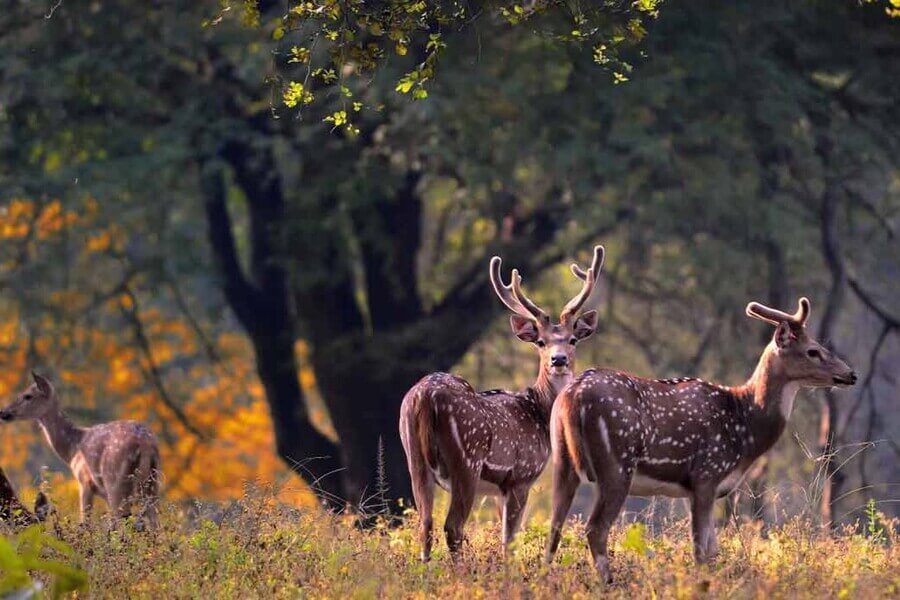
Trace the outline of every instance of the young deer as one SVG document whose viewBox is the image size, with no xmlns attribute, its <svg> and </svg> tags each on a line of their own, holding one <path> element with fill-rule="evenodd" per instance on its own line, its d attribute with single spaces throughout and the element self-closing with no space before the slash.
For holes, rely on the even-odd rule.
<svg viewBox="0 0 900 600">
<path fill-rule="evenodd" d="M 540 367 L 534 385 L 519 393 L 499 390 L 476 392 L 464 379 L 445 373 L 433 373 L 420 380 L 405 396 L 401 406 L 399 427 L 412 481 L 415 504 L 420 517 L 421 556 L 423 561 L 429 560 L 432 543 L 432 514 L 435 483 L 451 493 L 451 502 L 444 528 L 449 549 L 455 555 L 463 542 L 463 529 L 477 494 L 499 495 L 502 499 L 503 543 L 508 545 L 518 529 L 531 485 L 543 470 L 549 457 L 550 445 L 548 425 L 551 407 L 557 394 L 573 377 L 576 344 L 594 333 L 598 315 L 593 309 L 578 315 L 594 289 L 604 256 L 603 247 L 595 246 L 592 267 L 584 275 L 583 289 L 564 307 L 558 324 L 552 323 L 549 316 L 522 293 L 518 271 L 513 269 L 511 285 L 503 285 L 500 273 L 501 259 L 495 256 L 490 262 L 490 277 L 494 290 L 504 305 L 512 311 L 510 319 L 513 332 L 520 340 L 535 344 L 540 356 Z"/>
<path fill-rule="evenodd" d="M 115 421 L 85 428 L 74 425 L 62 411 L 53 384 L 46 378 L 32 372 L 33 383 L 6 408 L 0 411 L 0 420 L 9 422 L 15 420 L 37 420 L 48 442 L 59 457 L 68 464 L 79 485 L 82 523 L 88 521 L 95 494 L 106 500 L 114 516 L 119 518 L 129 516 L 132 505 L 138 504 L 140 516 L 145 517 L 150 527 L 156 528 L 159 495 L 160 461 L 156 437 L 145 424 L 133 421 Z"/>
<path fill-rule="evenodd" d="M 648 380 L 607 369 L 587 370 L 560 393 L 550 418 L 553 453 L 553 512 L 545 559 L 550 562 L 559 543 L 561 529 L 581 477 L 595 483 L 595 504 L 588 522 L 587 537 L 596 568 L 607 581 L 611 580 L 607 549 L 608 533 L 628 495 L 644 496 L 659 495 L 690 498 L 695 559 L 701 563 L 710 562 L 718 552 L 713 519 L 713 502 L 738 487 L 753 462 L 772 447 L 784 430 L 799 387 L 841 387 L 853 385 L 858 377 L 849 366 L 809 336 L 805 328 L 810 306 L 807 298 L 800 298 L 798 311 L 792 315 L 752 302 L 746 308 L 747 315 L 776 326 L 772 341 L 764 350 L 753 375 L 742 387 L 726 387 L 691 378 Z"/>
</svg>

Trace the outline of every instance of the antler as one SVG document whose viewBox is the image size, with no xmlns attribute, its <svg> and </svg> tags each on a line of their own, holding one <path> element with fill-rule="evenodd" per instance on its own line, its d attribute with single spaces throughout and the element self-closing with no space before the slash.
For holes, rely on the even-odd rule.
<svg viewBox="0 0 900 600">
<path fill-rule="evenodd" d="M 766 306 L 756 302 L 750 302 L 746 308 L 746 314 L 751 317 L 764 321 L 777 326 L 782 322 L 786 322 L 799 327 L 804 327 L 809 316 L 810 308 L 810 301 L 805 297 L 800 297 L 798 304 L 798 309 L 793 315 Z"/>
<path fill-rule="evenodd" d="M 506 307 L 518 315 L 543 323 L 549 321 L 549 315 L 524 295 L 520 288 L 521 278 L 517 269 L 512 269 L 511 282 L 508 286 L 504 284 L 501 277 L 501 260 L 500 256 L 494 256 L 490 262 L 490 280 L 497 295 Z"/>
<path fill-rule="evenodd" d="M 572 273 L 584 282 L 582 289 L 579 293 L 566 304 L 560 316 L 560 321 L 564 324 L 570 319 L 577 315 L 580 309 L 585 305 L 592 306 L 594 298 L 591 297 L 596 289 L 599 289 L 596 285 L 604 260 L 605 254 L 604 246 L 598 245 L 594 247 L 594 254 L 591 266 L 587 271 L 582 270 L 577 264 L 573 263 L 571 266 Z M 592 303 L 586 303 L 590 297 Z"/>
</svg>

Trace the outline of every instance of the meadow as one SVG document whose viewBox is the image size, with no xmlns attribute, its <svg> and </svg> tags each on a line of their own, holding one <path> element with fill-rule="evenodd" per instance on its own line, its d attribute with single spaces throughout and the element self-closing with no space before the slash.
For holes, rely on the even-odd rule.
<svg viewBox="0 0 900 600">
<path fill-rule="evenodd" d="M 150 533 L 135 532 L 130 522 L 112 530 L 102 518 L 85 527 L 60 510 L 45 523 L 18 534 L 21 545 L 33 544 L 36 537 L 61 539 L 72 551 L 69 555 L 57 544 L 44 546 L 42 556 L 81 570 L 87 581 L 73 597 L 122 598 L 270 597 L 275 598 L 548 598 L 552 597 L 673 598 L 721 597 L 738 598 L 896 598 L 900 592 L 900 559 L 896 551 L 898 524 L 870 508 L 864 521 L 829 533 L 800 516 L 762 532 L 759 522 L 734 521 L 719 528 L 721 551 L 715 568 L 694 567 L 688 520 L 665 521 L 653 535 L 640 522 L 615 526 L 612 536 L 614 583 L 605 587 L 592 570 L 579 517 L 571 518 L 556 560 L 550 567 L 541 562 L 548 521 L 539 513 L 527 522 L 507 558 L 503 555 L 498 521 L 486 504 L 468 526 L 464 555 L 453 563 L 441 539 L 431 563 L 419 562 L 415 512 L 411 511 L 403 525 L 391 527 L 381 520 L 371 529 L 360 530 L 353 515 L 328 515 L 316 509 L 293 509 L 274 501 L 272 495 L 250 488 L 241 500 L 226 507 L 165 504 L 160 531 Z M 51 574 L 33 572 L 34 579 L 48 591 L 53 589 Z M 71 587 L 78 587 L 79 576 L 64 572 Z M 4 570 L 1 588 L 8 591 L 10 573 Z"/>
</svg>

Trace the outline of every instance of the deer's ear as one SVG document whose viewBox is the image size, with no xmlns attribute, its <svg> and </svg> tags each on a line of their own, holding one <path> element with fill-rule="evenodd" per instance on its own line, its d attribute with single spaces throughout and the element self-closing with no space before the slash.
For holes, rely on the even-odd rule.
<svg viewBox="0 0 900 600">
<path fill-rule="evenodd" d="M 535 322 L 531 319 L 516 314 L 510 315 L 510 322 L 512 330 L 518 339 L 527 342 L 536 342 L 539 336 Z"/>
<path fill-rule="evenodd" d="M 582 340 L 588 338 L 595 332 L 598 322 L 598 314 L 596 310 L 590 310 L 579 316 L 574 325 L 574 329 L 573 334 L 577 339 Z"/>
<path fill-rule="evenodd" d="M 785 348 L 791 345 L 795 341 L 797 340 L 797 336 L 793 332 L 789 323 L 782 321 L 777 326 L 773 338 L 778 348 Z"/>
<path fill-rule="evenodd" d="M 32 372 L 32 376 L 36 385 L 41 393 L 48 397 L 52 395 L 53 391 L 53 387 L 50 381 L 46 378 L 40 375 L 35 372 Z"/>
</svg>

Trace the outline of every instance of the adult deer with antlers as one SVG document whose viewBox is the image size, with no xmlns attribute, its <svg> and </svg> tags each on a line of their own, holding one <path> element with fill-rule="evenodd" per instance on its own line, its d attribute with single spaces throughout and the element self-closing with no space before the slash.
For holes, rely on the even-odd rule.
<svg viewBox="0 0 900 600">
<path fill-rule="evenodd" d="M 805 326 L 811 308 L 808 299 L 800 298 L 798 310 L 792 315 L 752 302 L 746 308 L 747 315 L 775 326 L 774 335 L 749 380 L 743 386 L 727 387 L 691 378 L 649 380 L 608 369 L 587 370 L 561 392 L 553 409 L 550 425 L 553 451 L 553 506 L 551 528 L 545 558 L 549 563 L 558 545 L 561 529 L 580 479 L 595 483 L 596 500 L 587 525 L 587 538 L 596 568 L 607 581 L 611 580 L 607 549 L 608 533 L 628 495 L 685 497 L 690 498 L 695 559 L 702 564 L 711 561 L 718 552 L 713 519 L 713 502 L 738 487 L 753 462 L 773 446 L 784 430 L 799 387 L 841 387 L 853 385 L 858 377 L 850 367 L 807 334 Z"/>
<path fill-rule="evenodd" d="M 32 372 L 33 381 L 9 406 L 0 411 L 0 420 L 7 422 L 17 420 L 37 420 L 48 442 L 59 457 L 68 464 L 79 485 L 81 515 L 83 523 L 88 520 L 96 494 L 106 500 L 114 516 L 119 518 L 128 516 L 132 507 L 136 505 L 150 527 L 156 527 L 161 473 L 158 446 L 155 436 L 145 424 L 133 421 L 115 421 L 84 428 L 79 427 L 72 423 L 62 411 L 54 386 L 48 379 Z M 141 517 L 137 524 L 144 524 Z"/>
<path fill-rule="evenodd" d="M 490 263 L 490 279 L 497 296 L 512 313 L 510 320 L 513 333 L 521 340 L 535 345 L 541 359 L 535 384 L 519 393 L 497 390 L 477 392 L 464 379 L 445 373 L 434 373 L 425 377 L 409 390 L 402 402 L 399 429 L 411 477 L 415 504 L 420 517 L 421 560 L 429 560 L 432 543 L 432 515 L 435 484 L 451 493 L 450 506 L 444 529 L 449 550 L 455 555 L 463 542 L 463 529 L 477 494 L 499 495 L 502 499 L 503 540 L 505 545 L 511 541 L 520 524 L 530 488 L 547 463 L 550 447 L 548 424 L 551 408 L 557 394 L 573 377 L 576 344 L 594 333 L 597 323 L 597 312 L 591 309 L 581 313 L 595 290 L 604 255 L 603 246 L 595 246 L 591 268 L 584 274 L 582 289 L 564 308 L 557 323 L 553 323 L 549 315 L 523 294 L 518 270 L 513 270 L 510 285 L 504 285 L 500 274 L 501 258 L 493 257 Z"/>
</svg>

